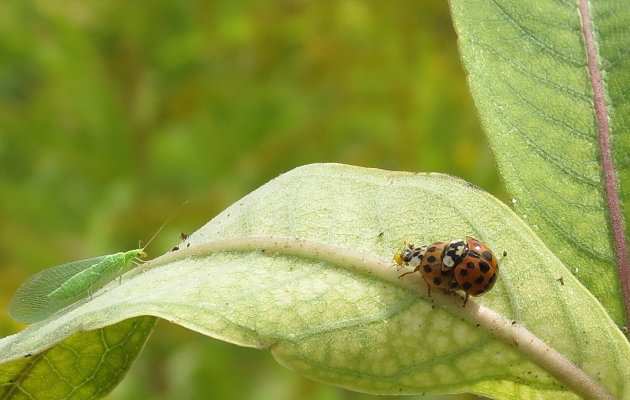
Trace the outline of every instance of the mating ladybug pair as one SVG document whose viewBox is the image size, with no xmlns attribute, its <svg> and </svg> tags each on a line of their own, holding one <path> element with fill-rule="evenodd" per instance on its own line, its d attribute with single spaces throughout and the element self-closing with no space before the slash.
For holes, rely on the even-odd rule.
<svg viewBox="0 0 630 400">
<path fill-rule="evenodd" d="M 464 307 L 469 296 L 478 296 L 490 290 L 495 284 L 498 273 L 498 260 L 492 251 L 483 243 L 471 236 L 464 239 L 456 239 L 449 242 L 436 242 L 418 247 L 410 245 L 394 257 L 396 264 L 412 266 L 414 270 L 400 275 L 402 276 L 419 271 L 423 279 L 427 284 L 429 297 L 431 287 L 436 287 L 446 291 L 461 290 L 465 292 L 466 296 L 464 302 Z"/>
</svg>

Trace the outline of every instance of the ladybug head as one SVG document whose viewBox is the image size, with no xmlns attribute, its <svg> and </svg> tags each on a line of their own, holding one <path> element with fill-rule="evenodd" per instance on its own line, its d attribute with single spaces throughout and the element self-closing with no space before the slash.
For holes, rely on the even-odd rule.
<svg viewBox="0 0 630 400">
<path fill-rule="evenodd" d="M 394 261 L 399 265 L 403 265 L 403 263 L 409 263 L 410 260 L 411 262 L 413 250 L 412 252 L 412 247 L 410 246 L 411 247 L 405 249 L 401 252 L 394 255 Z"/>
</svg>

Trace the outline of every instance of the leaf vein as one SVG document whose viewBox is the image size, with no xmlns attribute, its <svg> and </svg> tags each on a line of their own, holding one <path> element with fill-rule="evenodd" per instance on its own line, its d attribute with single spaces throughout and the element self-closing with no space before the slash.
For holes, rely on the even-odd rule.
<svg viewBox="0 0 630 400">
<path fill-rule="evenodd" d="M 576 172 L 567 165 L 563 160 L 547 151 L 542 147 L 532 141 L 528 136 L 518 125 L 513 122 L 509 116 L 511 114 L 503 112 L 503 120 L 513 129 L 510 131 L 515 133 L 537 154 L 542 158 L 546 160 L 556 167 L 557 171 L 565 175 L 576 182 L 593 187 L 599 187 L 599 182 L 593 179 L 590 179 Z M 493 105 L 497 110 L 501 110 L 504 107 L 495 100 L 495 96 L 489 96 Z"/>
<path fill-rule="evenodd" d="M 576 91 L 567 86 L 559 84 L 556 81 L 548 79 L 548 77 L 539 75 L 532 72 L 535 69 L 514 61 L 516 60 L 508 58 L 488 44 L 482 41 L 477 40 L 471 41 L 472 43 L 499 58 L 506 64 L 510 66 L 526 77 L 530 78 L 530 80 L 544 84 L 548 88 L 559 90 L 561 93 L 590 102 L 591 98 L 587 94 Z"/>
<path fill-rule="evenodd" d="M 531 102 L 517 89 L 511 84 L 509 79 L 502 79 L 501 81 L 511 90 L 514 95 L 524 103 L 532 110 L 539 114 L 544 120 L 549 122 L 553 125 L 566 128 L 568 132 L 563 129 L 563 133 L 574 133 L 576 137 L 586 139 L 589 144 L 592 144 L 596 139 L 595 135 L 590 135 L 565 121 L 550 115 L 547 111 Z"/>
<path fill-rule="evenodd" d="M 546 52 L 551 55 L 559 58 L 575 66 L 584 66 L 583 63 L 573 59 L 568 56 L 561 53 L 543 41 L 537 38 L 535 34 L 529 30 L 513 16 L 496 0 L 491 0 L 500 11 L 516 29 L 520 30 L 524 37 L 529 38 L 531 42 L 537 45 Z"/>
</svg>

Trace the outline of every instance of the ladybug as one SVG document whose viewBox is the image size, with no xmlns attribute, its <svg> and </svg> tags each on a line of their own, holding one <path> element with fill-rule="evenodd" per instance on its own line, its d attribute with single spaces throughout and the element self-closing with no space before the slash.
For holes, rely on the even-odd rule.
<svg viewBox="0 0 630 400">
<path fill-rule="evenodd" d="M 400 265 L 408 265 L 414 268 L 412 271 L 404 273 L 399 277 L 419 271 L 423 279 L 427 285 L 428 295 L 430 297 L 431 287 L 437 287 L 448 291 L 454 283 L 452 268 L 446 268 L 443 263 L 441 255 L 446 243 L 442 242 L 435 242 L 429 245 L 425 245 L 418 247 L 410 246 L 395 257 L 396 262 Z"/>
<path fill-rule="evenodd" d="M 460 262 L 455 267 L 454 277 L 459 289 L 463 290 L 466 294 L 466 302 L 469 296 L 479 296 L 492 289 L 496 281 L 498 274 L 498 259 L 487 245 L 472 237 L 466 237 L 466 250 Z"/>
<path fill-rule="evenodd" d="M 498 260 L 492 251 L 483 243 L 471 237 L 465 239 L 456 239 L 449 242 L 436 242 L 418 247 L 410 245 L 394 257 L 395 262 L 400 265 L 408 265 L 414 268 L 413 271 L 404 273 L 399 277 L 415 272 L 419 272 L 427 285 L 429 297 L 432 286 L 449 292 L 453 290 L 461 290 L 465 292 L 464 307 L 470 295 L 478 296 L 490 290 L 496 281 L 498 272 Z"/>
</svg>

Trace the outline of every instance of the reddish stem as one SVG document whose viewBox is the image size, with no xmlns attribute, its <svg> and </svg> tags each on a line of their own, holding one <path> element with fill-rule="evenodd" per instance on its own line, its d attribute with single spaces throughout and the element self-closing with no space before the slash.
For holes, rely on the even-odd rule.
<svg viewBox="0 0 630 400">
<path fill-rule="evenodd" d="M 611 150 L 609 116 L 605 101 L 601 73 L 597 60 L 597 49 L 592 29 L 592 22 L 588 4 L 588 0 L 579 0 L 579 7 L 582 23 L 582 31 L 584 38 L 588 70 L 593 90 L 593 99 L 599 136 L 599 141 L 606 199 L 610 216 L 617 265 L 626 313 L 626 329 L 630 328 L 630 266 L 628 245 L 625 234 L 624 220 L 621 209 L 615 168 L 613 162 Z"/>
</svg>

